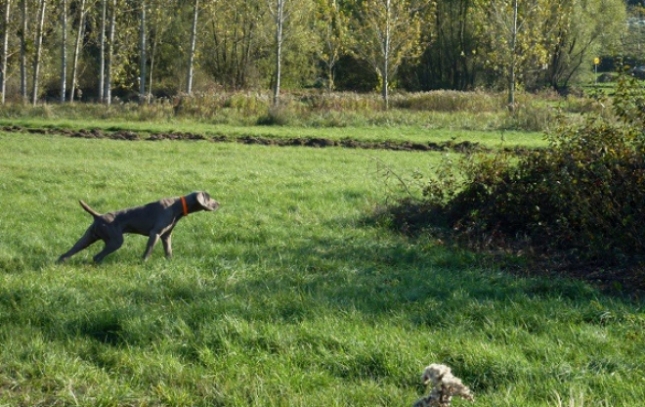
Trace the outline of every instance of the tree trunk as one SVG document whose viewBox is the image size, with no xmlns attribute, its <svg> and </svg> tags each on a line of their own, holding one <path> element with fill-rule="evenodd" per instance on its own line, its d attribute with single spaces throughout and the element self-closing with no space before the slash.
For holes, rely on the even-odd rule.
<svg viewBox="0 0 645 407">
<path fill-rule="evenodd" d="M 190 96 L 192 93 L 192 89 L 194 73 L 194 62 L 196 46 L 197 28 L 198 20 L 199 4 L 199 0 L 195 0 L 194 4 L 190 46 L 189 57 L 188 72 L 187 76 L 186 93 Z"/>
<path fill-rule="evenodd" d="M 511 60 L 509 68 L 509 75 L 508 104 L 508 108 L 512 113 L 515 109 L 515 87 L 516 65 L 516 48 L 518 32 L 518 28 L 517 24 L 518 18 L 518 0 L 514 0 L 513 11 L 512 31 L 511 36 Z"/>
<path fill-rule="evenodd" d="M 116 23 L 117 0 L 113 0 L 112 4 L 112 8 L 110 18 L 108 38 L 107 47 L 106 70 L 104 89 L 105 104 L 111 105 L 112 99 L 111 93 L 112 81 L 112 77 L 114 46 Z"/>
<path fill-rule="evenodd" d="M 61 44 L 61 85 L 60 102 L 64 103 L 66 99 L 67 71 L 67 19 L 68 0 L 62 0 L 61 9 L 62 7 L 61 14 L 62 35 Z"/>
<path fill-rule="evenodd" d="M 101 103 L 105 102 L 105 48 L 106 41 L 105 34 L 106 30 L 107 8 L 107 0 L 102 0 L 101 5 L 101 13 L 100 44 L 100 57 L 99 80 L 99 102 Z"/>
<path fill-rule="evenodd" d="M 28 26 L 27 15 L 27 0 L 22 0 L 21 5 L 21 19 L 20 42 L 20 71 L 21 75 L 20 84 L 20 89 L 22 101 L 23 103 L 27 103 L 28 98 L 27 93 L 27 61 L 26 38 Z"/>
<path fill-rule="evenodd" d="M 141 0 L 141 15 L 139 31 L 139 103 L 143 104 L 146 100 L 146 58 L 146 2 L 143 0 Z"/>
<path fill-rule="evenodd" d="M 281 69 L 282 55 L 283 35 L 283 31 L 285 19 L 284 14 L 284 5 L 286 0 L 277 0 L 277 7 L 275 11 L 276 35 L 275 33 L 276 45 L 276 55 L 275 78 L 273 100 L 273 105 L 276 106 L 279 104 L 281 81 Z"/>
<path fill-rule="evenodd" d="M 46 0 L 41 0 L 39 8 L 39 18 L 37 30 L 36 43 L 36 52 L 34 64 L 32 95 L 32 104 L 36 105 L 38 100 L 39 84 L 39 78 L 41 61 L 42 51 L 42 42 L 44 33 L 45 13 L 47 2 Z"/>
<path fill-rule="evenodd" d="M 148 86 L 146 98 L 149 103 L 152 97 L 153 87 L 153 77 L 155 65 L 155 58 L 157 51 L 158 42 L 159 42 L 158 38 L 158 34 L 156 31 L 152 41 L 150 56 L 149 58 L 150 62 L 150 66 L 148 76 Z"/>
<path fill-rule="evenodd" d="M 1 68 L 0 66 L 2 76 L 0 85 L 1 101 L 2 104 L 5 104 L 6 98 L 6 88 L 7 70 L 8 48 L 8 36 L 9 26 L 10 10 L 11 0 L 5 0 L 5 5 L 3 26 L 2 49 Z"/>
<path fill-rule="evenodd" d="M 146 65 L 147 61 L 146 54 L 146 2 L 143 0 L 141 1 L 140 20 L 139 46 L 140 58 L 139 91 L 139 103 L 141 104 L 145 102 L 146 98 Z"/>
<path fill-rule="evenodd" d="M 72 79 L 70 93 L 70 102 L 74 101 L 76 90 L 78 70 L 78 61 L 81 49 L 83 33 L 84 33 L 85 17 L 86 13 L 85 6 L 86 0 L 82 0 L 80 6 L 79 23 L 76 35 L 76 39 L 75 44 L 73 61 L 72 74 Z M 79 97 L 80 100 L 80 94 Z"/>
<path fill-rule="evenodd" d="M 390 31 L 391 27 L 390 26 L 391 24 L 390 19 L 391 17 L 390 0 L 386 0 L 386 19 L 384 40 L 383 49 L 384 62 L 383 66 L 382 83 L 382 95 L 384 102 L 385 110 L 389 110 L 389 94 L 388 90 L 389 86 L 389 71 L 391 35 Z"/>
</svg>

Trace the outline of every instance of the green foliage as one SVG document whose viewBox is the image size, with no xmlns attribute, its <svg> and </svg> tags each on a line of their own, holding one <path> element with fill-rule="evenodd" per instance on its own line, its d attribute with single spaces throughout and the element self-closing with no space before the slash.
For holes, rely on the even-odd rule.
<svg viewBox="0 0 645 407">
<path fill-rule="evenodd" d="M 428 182 L 424 190 L 426 202 L 432 207 L 440 208 L 448 219 L 448 225 L 474 236 L 483 236 L 487 239 L 499 238 L 508 242 L 526 236 L 538 247 L 568 251 L 582 258 L 609 261 L 619 260 L 623 256 L 638 256 L 645 250 L 645 210 L 642 204 L 645 200 L 645 148 L 643 132 L 643 108 L 645 104 L 645 88 L 632 79 L 624 78 L 618 84 L 613 104 L 617 118 L 589 117 L 582 125 L 561 125 L 546 137 L 550 148 L 529 152 L 517 160 L 504 153 L 492 156 L 470 157 L 460 164 L 465 181 L 456 183 L 454 175 L 438 173 L 439 181 Z"/>
</svg>

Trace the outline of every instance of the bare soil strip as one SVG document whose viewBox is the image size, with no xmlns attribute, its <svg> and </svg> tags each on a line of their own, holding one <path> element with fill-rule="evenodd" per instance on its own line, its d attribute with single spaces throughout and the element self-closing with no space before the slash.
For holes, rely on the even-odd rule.
<svg viewBox="0 0 645 407">
<path fill-rule="evenodd" d="M 401 151 L 440 152 L 445 152 L 449 151 L 463 153 L 490 152 L 495 151 L 476 142 L 465 141 L 457 142 L 449 141 L 437 143 L 431 141 L 424 143 L 405 141 L 368 141 L 345 138 L 337 140 L 326 138 L 298 137 L 292 138 L 282 138 L 267 136 L 247 135 L 231 136 L 224 134 L 207 135 L 181 132 L 158 133 L 135 132 L 127 130 L 110 131 L 101 129 L 86 129 L 74 130 L 62 128 L 28 128 L 17 126 L 5 126 L 0 129 L 6 132 L 51 135 L 58 135 L 75 138 L 96 139 L 106 139 L 130 141 L 161 141 L 165 140 L 182 141 L 194 141 L 203 140 L 213 142 L 235 142 L 243 144 L 273 146 L 295 146 L 317 148 L 338 147 L 360 149 L 375 149 Z M 526 148 L 516 147 L 505 150 L 521 153 L 527 152 Z"/>
</svg>

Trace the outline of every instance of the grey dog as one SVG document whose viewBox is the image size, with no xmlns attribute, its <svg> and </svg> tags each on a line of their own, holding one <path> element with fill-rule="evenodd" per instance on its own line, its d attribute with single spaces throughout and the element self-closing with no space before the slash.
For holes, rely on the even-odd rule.
<svg viewBox="0 0 645 407">
<path fill-rule="evenodd" d="M 99 240 L 103 240 L 105 244 L 104 249 L 93 257 L 94 261 L 99 263 L 108 255 L 121 247 L 124 241 L 123 234 L 128 233 L 134 233 L 149 237 L 146 249 L 143 256 L 144 261 L 150 256 L 155 245 L 161 239 L 167 258 L 172 257 L 171 238 L 172 232 L 178 221 L 183 217 L 191 213 L 203 210 L 214 211 L 219 207 L 219 203 L 213 199 L 205 192 L 194 192 L 185 196 L 172 198 L 166 198 L 141 206 L 103 214 L 98 213 L 81 200 L 80 205 L 93 216 L 94 220 L 85 233 L 74 245 L 70 250 L 59 257 L 58 262 L 63 262 L 75 254 Z"/>
</svg>

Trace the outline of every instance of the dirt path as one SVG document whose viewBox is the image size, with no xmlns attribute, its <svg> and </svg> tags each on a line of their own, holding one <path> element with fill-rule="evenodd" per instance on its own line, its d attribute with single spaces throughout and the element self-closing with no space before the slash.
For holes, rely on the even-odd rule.
<svg viewBox="0 0 645 407">
<path fill-rule="evenodd" d="M 236 142 L 241 144 L 275 146 L 296 146 L 316 148 L 336 147 L 360 149 L 376 149 L 402 151 L 436 152 L 451 151 L 463 153 L 490 152 L 495 151 L 476 142 L 465 141 L 459 142 L 448 141 L 439 143 L 433 142 L 424 143 L 405 141 L 365 141 L 346 138 L 338 140 L 326 138 L 299 137 L 291 138 L 284 138 L 250 135 L 230 136 L 223 134 L 212 135 L 206 136 L 202 134 L 177 132 L 165 133 L 157 133 L 135 132 L 126 130 L 110 131 L 99 129 L 87 129 L 73 130 L 62 128 L 28 128 L 17 126 L 5 126 L 0 129 L 5 132 L 56 135 L 76 138 L 97 139 L 106 139 L 132 141 L 153 141 L 170 140 L 187 141 L 204 140 L 212 142 Z M 525 149 L 517 148 L 511 150 L 520 153 Z"/>
</svg>

